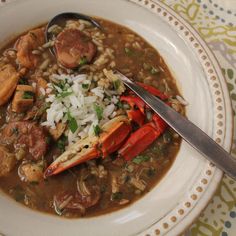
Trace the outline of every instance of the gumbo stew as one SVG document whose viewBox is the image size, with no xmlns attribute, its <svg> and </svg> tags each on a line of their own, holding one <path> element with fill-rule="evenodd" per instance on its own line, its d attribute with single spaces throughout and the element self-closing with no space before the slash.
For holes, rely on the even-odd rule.
<svg viewBox="0 0 236 236">
<path fill-rule="evenodd" d="M 126 88 L 117 75 L 113 71 L 117 69 L 151 93 L 164 101 L 180 113 L 184 114 L 184 101 L 180 96 L 173 78 L 164 61 L 157 51 L 141 37 L 126 27 L 103 19 L 96 19 L 102 25 L 103 31 L 84 20 L 67 20 L 64 25 L 53 25 L 48 30 L 51 36 L 51 41 L 45 42 L 45 25 L 29 30 L 16 38 L 1 49 L 0 56 L 0 188 L 12 198 L 30 208 L 67 217 L 87 217 L 117 210 L 132 203 L 151 190 L 164 175 L 172 164 L 179 149 L 181 140 L 175 132 L 139 98 Z M 54 54 L 49 50 L 54 49 Z"/>
</svg>

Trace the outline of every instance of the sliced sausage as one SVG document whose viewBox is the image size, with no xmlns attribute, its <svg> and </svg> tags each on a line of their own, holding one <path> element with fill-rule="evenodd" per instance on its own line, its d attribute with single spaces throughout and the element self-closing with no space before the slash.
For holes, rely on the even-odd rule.
<svg viewBox="0 0 236 236">
<path fill-rule="evenodd" d="M 97 204 L 101 196 L 100 191 L 97 189 L 99 188 L 94 187 L 93 189 L 92 187 L 91 195 L 83 196 L 79 193 L 77 192 L 73 194 L 71 194 L 68 192 L 64 192 L 60 193 L 55 196 L 54 197 L 54 206 L 56 211 L 62 212 L 63 210 L 72 211 L 78 211 L 82 214 L 84 214 L 87 208 L 89 208 Z"/>
<path fill-rule="evenodd" d="M 8 151 L 8 149 L 3 146 L 0 146 L 0 177 L 5 176 L 15 167 L 16 161 L 15 156 L 11 153 Z"/>
<path fill-rule="evenodd" d="M 44 35 L 44 29 L 42 28 L 38 28 L 28 32 L 28 33 L 20 37 L 20 38 L 16 45 L 17 54 L 17 58 L 21 66 L 31 69 L 32 69 L 36 67 L 39 61 L 40 56 L 38 55 L 33 54 L 32 51 L 36 49 L 40 46 L 44 44 L 45 40 Z"/>
<path fill-rule="evenodd" d="M 91 62 L 91 61 L 95 55 L 96 51 L 96 47 L 94 43 L 92 42 L 90 38 L 80 31 L 76 29 L 69 29 L 62 31 L 57 37 L 57 39 L 55 45 L 56 52 L 58 61 L 64 66 L 68 68 L 73 68 L 77 67 L 82 64 Z"/>
<path fill-rule="evenodd" d="M 32 155 L 33 159 L 37 160 L 41 158 L 41 157 L 45 155 L 47 148 L 47 137 L 45 133 L 44 132 L 43 128 L 37 125 L 33 122 L 25 121 L 20 121 L 16 122 L 12 122 L 6 125 L 3 130 L 2 133 L 2 140 L 8 144 L 14 144 L 15 148 L 23 147 Z"/>
</svg>

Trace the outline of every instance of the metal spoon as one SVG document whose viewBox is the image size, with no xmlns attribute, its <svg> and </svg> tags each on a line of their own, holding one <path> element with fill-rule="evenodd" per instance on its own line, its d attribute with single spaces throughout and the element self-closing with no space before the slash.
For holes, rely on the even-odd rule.
<svg viewBox="0 0 236 236">
<path fill-rule="evenodd" d="M 158 98 L 152 95 L 118 71 L 114 71 L 124 83 L 128 87 L 146 103 L 171 127 L 194 148 L 206 157 L 210 161 L 227 174 L 236 180 L 236 160 L 210 137 L 199 128 L 191 122 Z"/>
<path fill-rule="evenodd" d="M 51 40 L 53 35 L 52 33 L 48 32 L 48 30 L 51 26 L 56 25 L 63 26 L 61 27 L 65 26 L 66 21 L 69 20 L 73 19 L 80 20 L 78 19 L 84 20 L 89 22 L 94 26 L 100 29 L 101 30 L 103 30 L 102 26 L 96 21 L 90 17 L 89 16 L 78 13 L 70 12 L 63 12 L 65 13 L 61 13 L 53 17 L 48 23 L 46 27 L 45 35 L 46 41 L 47 42 Z M 54 48 L 50 48 L 50 51 L 54 56 L 55 54 Z"/>
</svg>

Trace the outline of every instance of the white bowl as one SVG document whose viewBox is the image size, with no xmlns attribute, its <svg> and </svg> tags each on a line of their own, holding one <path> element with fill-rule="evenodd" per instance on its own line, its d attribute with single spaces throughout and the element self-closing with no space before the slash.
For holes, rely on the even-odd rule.
<svg viewBox="0 0 236 236">
<path fill-rule="evenodd" d="M 103 0 L 69 0 L 65 1 L 49 0 L 21 0 L 5 6 L 0 9 L 0 44 L 5 41 L 30 28 L 47 21 L 60 12 L 72 11 L 90 15 L 99 16 L 127 26 L 141 35 L 158 50 L 165 60 L 175 77 L 184 97 L 189 103 L 187 107 L 187 117 L 212 137 L 228 151 L 231 145 L 232 131 L 232 114 L 229 96 L 224 78 L 214 56 L 201 38 L 183 19 L 162 3 L 157 3 L 147 0 L 134 0 L 130 1 L 120 0 L 107 1 Z M 114 235 L 162 235 L 166 233 L 170 236 L 179 234 L 191 224 L 210 200 L 222 176 L 222 172 L 211 165 L 199 154 L 184 142 L 183 142 L 175 162 L 165 176 L 153 190 L 135 203 L 121 210 L 108 214 L 96 217 L 80 219 L 65 219 L 45 214 L 26 208 L 3 194 L 0 195 L 0 232 L 7 235 L 35 236 L 40 235 L 94 235 L 99 236 Z"/>
</svg>

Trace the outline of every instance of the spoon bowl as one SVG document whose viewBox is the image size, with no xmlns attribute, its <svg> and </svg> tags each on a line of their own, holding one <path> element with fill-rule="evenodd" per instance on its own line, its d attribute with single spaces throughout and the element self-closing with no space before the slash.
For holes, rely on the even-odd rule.
<svg viewBox="0 0 236 236">
<path fill-rule="evenodd" d="M 50 32 L 48 32 L 51 26 L 55 25 L 64 26 L 67 20 L 75 19 L 76 20 L 80 20 L 78 19 L 84 20 L 89 22 L 94 26 L 100 29 L 101 30 L 103 30 L 102 26 L 96 21 L 90 17 L 89 16 L 74 12 L 66 12 L 58 14 L 51 19 L 47 24 L 45 34 L 46 42 L 49 42 L 52 38 L 53 34 Z M 53 47 L 51 49 L 50 47 L 50 52 L 54 55 L 55 55 L 55 51 Z"/>
</svg>

